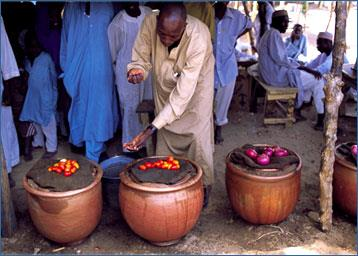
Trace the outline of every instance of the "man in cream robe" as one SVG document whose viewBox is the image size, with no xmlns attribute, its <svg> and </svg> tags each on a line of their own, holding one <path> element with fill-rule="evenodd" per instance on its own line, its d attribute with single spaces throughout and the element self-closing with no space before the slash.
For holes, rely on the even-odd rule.
<svg viewBox="0 0 358 256">
<path fill-rule="evenodd" d="M 186 16 L 186 12 L 177 4 L 167 4 L 175 7 L 165 7 L 161 9 L 161 13 L 157 18 L 156 14 L 148 15 L 143 22 L 142 26 L 135 43 L 132 54 L 132 62 L 128 66 L 128 80 L 133 83 L 137 83 L 146 78 L 149 71 L 153 69 L 154 80 L 153 89 L 156 117 L 150 126 L 129 143 L 124 144 L 124 147 L 133 150 L 138 149 L 151 134 L 154 130 L 158 129 L 156 155 L 166 155 L 185 156 L 199 164 L 204 172 L 204 184 L 210 187 L 214 180 L 213 169 L 213 123 L 212 114 L 214 79 L 214 60 L 210 33 L 206 25 L 192 16 Z M 183 30 L 178 34 L 168 32 L 168 28 L 174 28 L 176 20 L 175 8 L 179 8 L 183 19 Z"/>
</svg>

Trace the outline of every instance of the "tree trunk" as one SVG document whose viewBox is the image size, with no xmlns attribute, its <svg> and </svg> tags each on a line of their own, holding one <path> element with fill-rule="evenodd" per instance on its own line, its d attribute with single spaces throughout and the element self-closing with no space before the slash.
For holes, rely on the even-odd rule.
<svg viewBox="0 0 358 256">
<path fill-rule="evenodd" d="M 325 118 L 324 141 L 325 143 L 321 155 L 320 176 L 320 222 L 322 231 L 330 231 L 332 227 L 332 188 L 333 166 L 335 159 L 335 143 L 337 138 L 336 134 L 337 130 L 338 110 L 343 98 L 343 95 L 341 91 L 343 84 L 341 77 L 342 77 L 343 58 L 345 49 L 345 35 L 347 12 L 347 3 L 343 2 L 337 1 L 335 10 L 336 14 L 335 33 L 333 56 L 333 62 L 331 70 L 331 73 L 326 76 L 327 82 L 325 88 Z"/>
<path fill-rule="evenodd" d="M 9 183 L 8 176 L 7 174 L 3 151 L 1 146 L 0 144 L 1 156 L 1 167 L 2 171 L 1 186 L 1 212 L 2 224 L 1 222 L 2 230 L 1 229 L 2 236 L 7 237 L 11 237 L 14 233 L 17 225 L 16 220 L 13 204 L 11 197 L 11 193 Z"/>
<path fill-rule="evenodd" d="M 253 50 L 255 49 L 255 43 L 253 34 L 253 30 L 251 29 L 250 28 L 249 35 L 250 43 L 252 52 L 253 54 L 257 51 Z M 246 16 L 250 17 L 251 20 L 250 14 L 249 7 L 248 9 L 247 2 L 243 1 L 242 4 L 243 2 L 244 9 Z"/>
</svg>

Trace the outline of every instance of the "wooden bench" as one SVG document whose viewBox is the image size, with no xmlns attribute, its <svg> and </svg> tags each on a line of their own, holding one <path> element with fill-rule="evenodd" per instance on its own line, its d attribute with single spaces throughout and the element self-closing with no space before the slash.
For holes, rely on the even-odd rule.
<svg viewBox="0 0 358 256">
<path fill-rule="evenodd" d="M 260 77 L 257 71 L 257 64 L 248 68 L 248 72 L 252 79 L 253 79 L 265 90 L 264 113 L 264 124 L 284 124 L 288 127 L 291 126 L 296 121 L 294 117 L 294 109 L 295 99 L 298 91 L 297 88 L 289 87 L 275 87 L 268 84 L 263 81 Z M 271 102 L 275 103 L 278 107 L 283 116 L 279 116 L 269 117 L 267 111 L 267 107 Z M 287 106 L 284 105 L 283 102 L 287 102 Z"/>
</svg>

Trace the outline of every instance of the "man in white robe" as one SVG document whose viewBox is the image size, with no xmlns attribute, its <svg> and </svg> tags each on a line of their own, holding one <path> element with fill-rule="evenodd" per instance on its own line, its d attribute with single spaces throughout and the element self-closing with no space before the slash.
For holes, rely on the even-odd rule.
<svg viewBox="0 0 358 256">
<path fill-rule="evenodd" d="M 324 81 L 305 71 L 298 69 L 299 65 L 297 62 L 288 59 L 286 48 L 280 33 L 284 33 L 287 29 L 289 21 L 287 11 L 284 10 L 274 11 L 272 20 L 271 29 L 266 32 L 261 39 L 259 47 L 259 72 L 263 80 L 270 85 L 278 87 L 285 87 L 289 86 L 298 88 L 297 103 L 296 101 L 295 116 L 296 120 L 306 120 L 301 114 L 301 109 L 307 93 L 313 92 L 314 104 L 319 118 L 324 112 L 324 97 L 325 97 L 323 89 L 324 85 Z"/>
<path fill-rule="evenodd" d="M 183 156 L 195 161 L 203 169 L 204 175 L 203 179 L 205 187 L 204 207 L 206 205 L 209 193 L 214 180 L 213 161 L 213 123 L 212 112 L 214 88 L 214 58 L 210 33 L 206 25 L 197 19 L 187 14 L 184 5 L 177 3 L 172 3 L 163 5 L 159 15 L 153 14 L 146 17 L 136 40 L 132 55 L 132 62 L 128 66 L 128 80 L 132 83 L 140 83 L 153 67 L 154 85 L 155 119 L 149 127 L 128 143 L 123 146 L 130 150 L 138 150 L 154 131 L 158 129 L 156 155 L 165 155 Z"/>
<path fill-rule="evenodd" d="M 144 18 L 149 13 L 151 13 L 151 9 L 133 2 L 123 3 L 123 9 L 114 18 L 108 28 L 108 35 L 109 43 L 115 74 L 115 81 L 119 97 L 120 106 L 122 121 L 122 144 L 131 140 L 142 130 L 142 126 L 140 122 L 138 113 L 136 113 L 137 107 L 143 98 L 144 90 L 151 90 L 151 83 L 150 79 L 146 80 L 135 87 L 127 81 L 127 65 L 131 62 L 133 45 Z"/>
</svg>

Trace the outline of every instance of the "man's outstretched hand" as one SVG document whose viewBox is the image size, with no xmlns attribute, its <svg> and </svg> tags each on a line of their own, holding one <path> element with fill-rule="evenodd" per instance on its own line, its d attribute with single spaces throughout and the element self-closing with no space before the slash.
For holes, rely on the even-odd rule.
<svg viewBox="0 0 358 256">
<path fill-rule="evenodd" d="M 134 68 L 130 70 L 129 70 L 127 74 L 127 78 L 128 82 L 135 84 L 142 82 L 144 79 L 144 71 L 142 69 Z"/>
<path fill-rule="evenodd" d="M 146 129 L 139 134 L 131 141 L 123 144 L 123 148 L 124 148 L 130 151 L 138 151 L 142 146 L 143 148 L 144 144 L 149 137 L 150 137 L 152 133 L 150 129 Z"/>
</svg>

